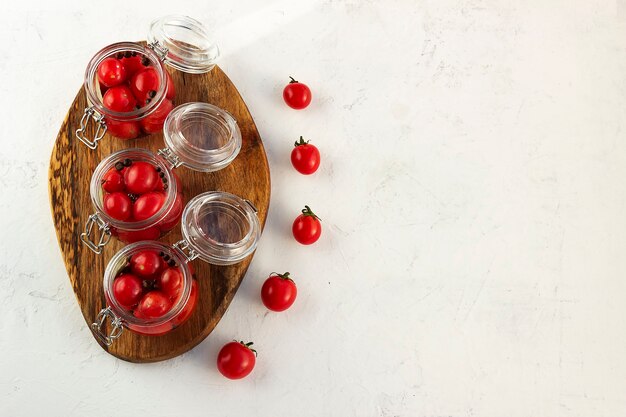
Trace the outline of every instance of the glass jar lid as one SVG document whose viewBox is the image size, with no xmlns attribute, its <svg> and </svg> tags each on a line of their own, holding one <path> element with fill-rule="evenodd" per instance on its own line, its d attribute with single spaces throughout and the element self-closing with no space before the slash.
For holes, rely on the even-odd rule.
<svg viewBox="0 0 626 417">
<path fill-rule="evenodd" d="M 207 172 L 215 171 L 223 168 L 232 162 L 238 154 L 242 145 L 241 133 L 236 121 L 231 114 L 216 106 L 205 103 L 187 103 L 177 107 L 169 113 L 165 121 L 163 130 L 165 143 L 181 164 L 198 171 Z"/>
<path fill-rule="evenodd" d="M 148 38 L 149 44 L 154 45 L 156 51 L 168 65 L 185 72 L 198 74 L 208 72 L 214 67 L 219 55 L 219 49 L 213 41 L 202 23 L 188 16 L 174 15 L 168 15 L 156 20 L 151 23 Z"/>
<path fill-rule="evenodd" d="M 181 222 L 182 234 L 188 245 L 200 258 L 209 263 L 216 265 L 230 265 L 240 262 L 252 253 L 256 248 L 261 232 L 261 228 L 256 209 L 249 201 L 230 193 L 218 191 L 211 191 L 199 195 L 190 200 L 183 212 Z"/>
</svg>

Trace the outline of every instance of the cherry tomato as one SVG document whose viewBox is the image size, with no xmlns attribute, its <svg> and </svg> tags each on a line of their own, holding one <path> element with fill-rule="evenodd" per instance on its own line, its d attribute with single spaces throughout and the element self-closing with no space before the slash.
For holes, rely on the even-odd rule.
<svg viewBox="0 0 626 417">
<path fill-rule="evenodd" d="M 166 98 L 161 103 L 153 112 L 141 120 L 141 125 L 144 132 L 149 134 L 158 132 L 162 130 L 166 118 L 173 108 L 174 107 L 172 102 Z"/>
<path fill-rule="evenodd" d="M 137 221 L 148 219 L 159 211 L 165 202 L 165 194 L 158 192 L 149 192 L 138 197 L 132 207 L 132 212 L 133 218 Z"/>
<path fill-rule="evenodd" d="M 143 194 L 154 190 L 161 181 L 155 167 L 150 163 L 142 161 L 135 161 L 124 170 L 124 183 L 125 181 L 127 192 L 135 194 Z"/>
<path fill-rule="evenodd" d="M 141 131 L 141 127 L 138 121 L 119 121 L 106 118 L 105 121 L 107 127 L 107 131 L 114 136 L 121 139 L 134 139 L 138 137 Z"/>
<path fill-rule="evenodd" d="M 112 57 L 110 57 L 103 60 L 98 67 L 97 73 L 97 77 L 100 83 L 106 87 L 113 87 L 118 85 L 125 81 L 127 77 L 126 71 L 124 65 L 118 60 Z"/>
<path fill-rule="evenodd" d="M 254 367 L 256 362 L 256 351 L 250 347 L 252 342 L 247 343 L 234 341 L 224 345 L 218 354 L 217 361 L 218 370 L 227 378 L 232 379 L 240 379 L 250 374 Z"/>
<path fill-rule="evenodd" d="M 131 215 L 132 203 L 129 197 L 125 193 L 121 192 L 114 192 L 109 194 L 105 194 L 103 201 L 103 207 L 105 212 L 112 217 L 118 220 L 125 221 L 129 219 Z"/>
<path fill-rule="evenodd" d="M 160 230 L 157 226 L 153 226 L 148 228 L 136 231 L 128 231 L 118 230 L 117 232 L 118 238 L 124 242 L 131 243 L 146 240 L 157 240 L 160 236 Z"/>
<path fill-rule="evenodd" d="M 295 147 L 291 153 L 291 160 L 292 164 L 297 171 L 305 175 L 313 174 L 318 168 L 320 164 L 320 154 L 318 149 L 313 145 L 309 144 L 309 141 L 305 141 L 301 135 L 300 140 L 295 142 Z"/>
<path fill-rule="evenodd" d="M 174 267 L 170 267 L 163 270 L 158 280 L 158 285 L 160 290 L 171 299 L 176 299 L 181 292 L 183 287 L 183 275 L 179 268 Z"/>
<path fill-rule="evenodd" d="M 103 176 L 102 183 L 102 187 L 105 191 L 109 193 L 119 191 L 124 191 L 125 186 L 124 184 L 123 175 L 118 171 L 114 168 L 112 168 Z"/>
<path fill-rule="evenodd" d="M 135 254 L 131 257 L 130 264 L 132 272 L 138 276 L 147 277 L 154 275 L 162 268 L 163 261 L 159 254 L 151 250 L 145 250 Z"/>
<path fill-rule="evenodd" d="M 198 291 L 197 293 L 197 284 L 195 280 L 192 280 L 192 286 L 190 292 L 189 298 L 187 302 L 179 314 L 175 317 L 174 323 L 176 326 L 180 325 L 186 321 L 190 317 L 194 310 L 196 305 Z"/>
<path fill-rule="evenodd" d="M 139 302 L 137 310 L 138 310 L 140 314 L 146 318 L 157 318 L 163 316 L 171 309 L 172 305 L 168 297 L 158 290 L 147 292 Z"/>
<path fill-rule="evenodd" d="M 159 88 L 159 77 L 157 71 L 152 67 L 146 67 L 146 68 L 136 73 L 131 79 L 130 84 L 130 88 L 140 107 L 146 106 L 148 99 L 152 99 L 156 94 Z"/>
<path fill-rule="evenodd" d="M 183 209 L 183 197 L 181 193 L 177 193 L 173 206 L 170 211 L 165 217 L 159 224 L 160 231 L 166 232 L 174 228 L 179 221 L 180 221 Z"/>
<path fill-rule="evenodd" d="M 273 274 L 265 281 L 262 287 L 261 294 L 263 304 L 270 310 L 278 312 L 288 309 L 295 301 L 297 294 L 297 288 L 293 280 L 289 276 L 289 272 L 285 272 L 284 274 Z"/>
<path fill-rule="evenodd" d="M 294 222 L 292 228 L 292 232 L 295 239 L 300 243 L 304 245 L 309 245 L 315 242 L 319 239 L 322 230 L 320 220 L 311 210 L 308 205 L 304 207 L 306 208 L 302 210 L 302 214 L 297 217 Z"/>
<path fill-rule="evenodd" d="M 311 92 L 308 86 L 293 79 L 293 77 L 290 77 L 291 81 L 283 90 L 283 97 L 286 104 L 290 107 L 298 110 L 306 108 L 310 104 L 312 97 Z"/>
<path fill-rule="evenodd" d="M 129 112 L 135 109 L 136 100 L 131 91 L 126 85 L 119 85 L 108 89 L 103 96 L 103 105 L 109 109 L 118 112 Z"/>
<path fill-rule="evenodd" d="M 127 52 L 124 57 L 120 59 L 120 61 L 124 67 L 126 71 L 126 78 L 130 79 L 138 72 L 146 68 L 142 63 L 143 57 L 135 53 L 132 55 L 134 53 Z M 125 56 L 129 54 L 131 56 Z"/>
<path fill-rule="evenodd" d="M 123 306 L 129 308 L 137 304 L 140 300 L 143 292 L 142 281 L 137 276 L 130 274 L 123 274 L 114 279 L 113 285 L 113 294 L 115 299 Z"/>
<path fill-rule="evenodd" d="M 175 90 L 175 86 L 170 74 L 166 70 L 167 85 L 166 94 L 166 98 L 172 101 L 175 97 L 176 92 Z"/>
</svg>

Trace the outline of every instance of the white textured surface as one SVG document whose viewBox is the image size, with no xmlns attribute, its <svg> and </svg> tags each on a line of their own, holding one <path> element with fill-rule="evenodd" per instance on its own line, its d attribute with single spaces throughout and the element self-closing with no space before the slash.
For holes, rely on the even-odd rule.
<svg viewBox="0 0 626 417">
<path fill-rule="evenodd" d="M 202 1 L 103 2 L 54 5 L 30 0 L 2 4 L 0 28 L 0 193 L 0 416 L 342 416 L 626 416 L 626 256 L 625 176 L 626 172 L 626 5 L 624 1 L 543 0 L 513 1 Z M 151 19 L 175 11 L 215 23 L 224 57 L 220 63 L 246 99 L 267 147 L 272 173 L 272 201 L 267 228 L 250 271 L 224 318 L 210 337 L 190 353 L 163 363 L 137 366 L 114 359 L 98 348 L 79 312 L 62 263 L 51 220 L 46 183 L 49 154 L 58 129 L 80 83 L 87 59 L 102 46 L 116 41 L 141 39 Z M 219 346 L 233 338 L 253 339 L 260 353 L 257 368 L 249 378 L 238 382 L 226 381 L 213 366 Z M 293 308 L 284 314 L 268 314 L 257 297 L 264 277 L 272 270 L 289 270 L 296 277 L 300 296 Z M 313 247 L 300 247 L 290 238 L 290 222 L 306 202 L 325 220 L 322 240 Z M 320 147 L 324 163 L 314 177 L 299 176 L 290 166 L 289 153 L 294 139 L 302 133 Z M 306 112 L 291 111 L 281 103 L 281 90 L 289 74 L 311 85 L 316 99 Z"/>
</svg>

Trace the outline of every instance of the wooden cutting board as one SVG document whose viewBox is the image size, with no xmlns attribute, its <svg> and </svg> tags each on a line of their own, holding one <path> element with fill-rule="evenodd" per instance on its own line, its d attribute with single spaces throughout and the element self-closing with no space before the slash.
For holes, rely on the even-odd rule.
<svg viewBox="0 0 626 417">
<path fill-rule="evenodd" d="M 99 311 L 106 306 L 103 289 L 103 274 L 108 261 L 124 244 L 113 237 L 101 255 L 96 255 L 83 244 L 79 238 L 89 215 L 93 213 L 89 192 L 89 184 L 93 170 L 104 157 L 118 150 L 131 147 L 147 148 L 155 151 L 164 146 L 162 133 L 124 142 L 107 134 L 100 142 L 97 150 L 90 150 L 74 136 L 87 103 L 84 91 L 81 87 L 61 127 L 52 151 L 49 170 L 49 191 L 53 218 L 59 243 L 71 284 L 85 320 L 89 325 L 94 321 Z M 223 170 L 211 173 L 199 173 L 180 166 L 176 171 L 184 185 L 185 203 L 195 195 L 210 190 L 226 191 L 248 199 L 256 205 L 261 225 L 265 224 L 270 198 L 270 178 L 268 164 L 262 141 L 246 105 L 234 85 L 218 66 L 206 74 L 194 75 L 170 70 L 176 89 L 175 105 L 194 101 L 214 104 L 230 112 L 238 122 L 243 138 L 242 149 L 234 162 Z M 225 312 L 245 275 L 252 258 L 251 256 L 239 264 L 225 267 L 209 265 L 200 260 L 194 261 L 199 289 L 199 300 L 194 313 L 186 323 L 164 336 L 142 336 L 125 329 L 121 337 L 109 347 L 101 344 L 102 348 L 118 358 L 133 362 L 154 362 L 171 358 L 190 350 L 210 334 Z M 181 239 L 179 226 L 160 240 L 173 243 Z M 87 135 L 94 137 L 94 124 L 90 123 Z M 90 325 L 84 330 L 90 332 Z"/>
</svg>

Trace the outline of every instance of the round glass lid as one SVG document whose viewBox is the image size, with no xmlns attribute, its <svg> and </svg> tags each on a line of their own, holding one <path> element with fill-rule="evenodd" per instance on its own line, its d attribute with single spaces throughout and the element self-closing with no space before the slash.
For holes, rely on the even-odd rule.
<svg viewBox="0 0 626 417">
<path fill-rule="evenodd" d="M 228 265 L 238 263 L 251 254 L 256 248 L 261 232 L 261 226 L 254 207 L 250 202 L 230 193 L 217 191 L 202 193 L 189 201 L 182 214 L 181 227 L 183 236 L 199 257 L 209 263 L 216 265 Z"/>
<path fill-rule="evenodd" d="M 211 70 L 219 56 L 219 49 L 213 41 L 202 23 L 190 17 L 178 15 L 170 15 L 151 22 L 148 39 L 149 43 L 158 42 L 157 52 L 163 54 L 164 61 L 169 65 L 179 70 L 189 73 L 203 73 Z"/>
<path fill-rule="evenodd" d="M 187 103 L 177 107 L 169 113 L 165 121 L 163 130 L 165 143 L 178 158 L 183 165 L 195 170 L 205 172 L 215 171 L 223 168 L 232 162 L 238 154 L 242 145 L 242 139 L 240 130 L 236 121 L 228 112 L 216 106 L 205 103 Z"/>
</svg>

